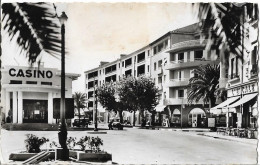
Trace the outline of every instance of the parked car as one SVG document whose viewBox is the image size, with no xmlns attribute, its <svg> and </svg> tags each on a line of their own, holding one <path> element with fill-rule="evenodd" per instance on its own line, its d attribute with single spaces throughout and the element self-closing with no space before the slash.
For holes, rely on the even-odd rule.
<svg viewBox="0 0 260 165">
<path fill-rule="evenodd" d="M 114 128 L 119 130 L 123 130 L 123 126 L 124 127 L 120 122 L 119 119 L 113 119 L 109 122 L 108 126 L 110 130 L 111 128 L 113 131 Z"/>
<path fill-rule="evenodd" d="M 72 125 L 74 126 L 72 127 L 88 127 L 89 121 L 87 119 L 83 119 L 79 120 L 80 119 L 75 119 Z"/>
</svg>

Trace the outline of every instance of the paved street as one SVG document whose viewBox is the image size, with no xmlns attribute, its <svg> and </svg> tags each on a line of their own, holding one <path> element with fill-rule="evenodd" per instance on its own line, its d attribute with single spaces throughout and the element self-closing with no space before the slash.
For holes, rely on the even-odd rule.
<svg viewBox="0 0 260 165">
<path fill-rule="evenodd" d="M 87 133 L 86 131 L 77 131 L 69 132 L 67 136 L 76 136 L 78 139 L 84 135 L 97 136 L 101 137 L 104 141 L 104 146 L 101 148 L 111 153 L 113 158 L 113 162 L 129 164 L 146 164 L 157 163 L 161 164 L 184 163 L 193 163 L 233 164 L 255 164 L 257 155 L 256 149 L 256 145 L 218 139 L 215 139 L 211 137 L 202 136 L 195 132 L 168 131 L 139 129 L 135 128 L 127 128 L 123 131 L 113 130 L 107 130 L 107 134 L 92 135 Z M 2 152 L 4 161 L 8 163 L 8 155 L 12 152 L 17 152 L 25 150 L 24 144 L 25 134 L 29 133 L 29 131 L 7 131 L 3 130 L 1 140 Z M 30 133 L 40 136 L 44 136 L 52 140 L 58 141 L 56 131 L 41 132 L 39 131 L 30 131 Z"/>
</svg>

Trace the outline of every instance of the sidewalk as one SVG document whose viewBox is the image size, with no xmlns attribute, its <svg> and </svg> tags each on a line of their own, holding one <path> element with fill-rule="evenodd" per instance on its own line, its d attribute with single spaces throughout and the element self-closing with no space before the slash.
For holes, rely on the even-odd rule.
<svg viewBox="0 0 260 165">
<path fill-rule="evenodd" d="M 222 135 L 224 134 L 213 132 L 206 132 L 202 133 L 198 133 L 197 135 L 205 136 L 210 137 L 217 139 L 219 139 L 233 141 L 244 143 L 255 145 L 257 145 L 257 139 L 239 138 L 241 137 L 234 136 Z"/>
</svg>

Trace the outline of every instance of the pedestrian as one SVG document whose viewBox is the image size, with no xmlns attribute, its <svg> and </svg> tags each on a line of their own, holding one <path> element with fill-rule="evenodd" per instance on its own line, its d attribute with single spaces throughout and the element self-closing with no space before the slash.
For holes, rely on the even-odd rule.
<svg viewBox="0 0 260 165">
<path fill-rule="evenodd" d="M 108 125 L 109 129 L 109 130 L 113 130 L 112 125 L 112 124 L 114 120 L 112 119 L 109 123 Z"/>
</svg>

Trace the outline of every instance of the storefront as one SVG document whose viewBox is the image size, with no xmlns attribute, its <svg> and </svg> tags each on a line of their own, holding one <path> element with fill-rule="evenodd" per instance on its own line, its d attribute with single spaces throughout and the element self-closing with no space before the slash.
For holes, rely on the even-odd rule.
<svg viewBox="0 0 260 165">
<path fill-rule="evenodd" d="M 53 103 L 55 98 L 60 98 L 60 70 L 53 68 L 45 68 L 41 65 L 39 68 L 14 66 L 4 66 L 2 69 L 2 90 L 1 97 L 3 108 L 4 115 L 2 119 L 6 122 L 19 123 L 50 123 L 48 124 L 56 123 L 53 110 L 54 108 Z M 65 84 L 66 88 L 65 97 L 68 98 L 72 98 L 72 81 L 77 79 L 81 75 L 75 74 L 66 73 L 66 77 Z"/>
<path fill-rule="evenodd" d="M 257 128 L 257 121 L 258 113 L 257 108 L 258 86 L 257 82 L 247 82 L 249 83 L 239 85 L 235 87 L 228 89 L 228 99 L 222 103 L 211 109 L 212 113 L 217 115 L 218 116 L 223 116 L 223 114 L 225 114 L 226 122 L 226 127 L 241 128 Z M 216 126 L 218 126 L 217 123 Z M 216 122 L 218 121 L 217 119 Z"/>
</svg>

